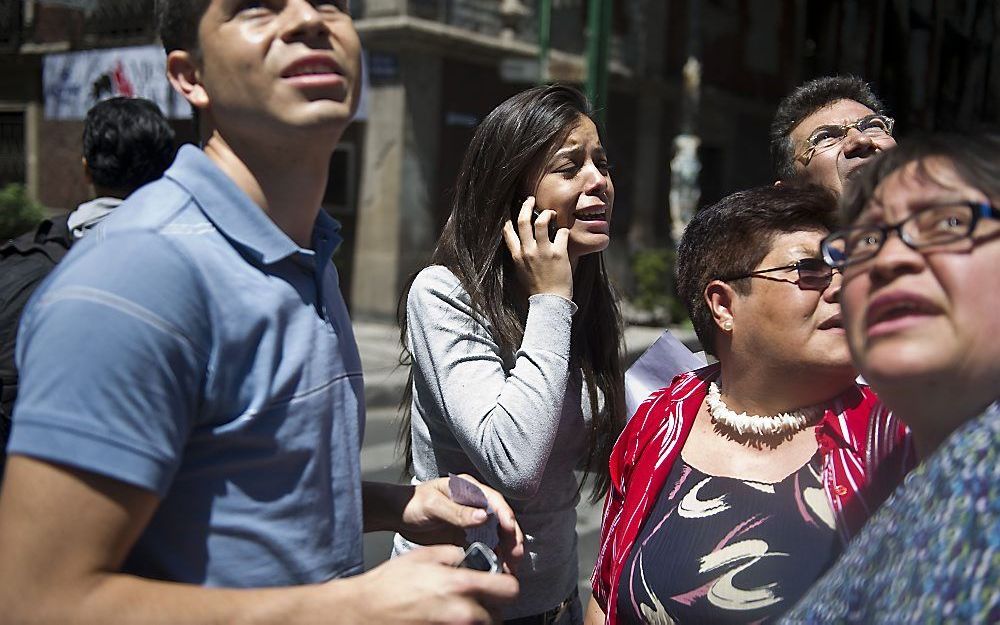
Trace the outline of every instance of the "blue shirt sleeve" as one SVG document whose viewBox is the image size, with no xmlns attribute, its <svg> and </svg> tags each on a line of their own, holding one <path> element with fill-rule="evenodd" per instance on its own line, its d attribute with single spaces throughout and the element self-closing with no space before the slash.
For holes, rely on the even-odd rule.
<svg viewBox="0 0 1000 625">
<path fill-rule="evenodd" d="M 100 474 L 164 495 L 175 476 L 189 432 L 195 424 L 207 375 L 211 338 L 209 301 L 196 268 L 182 250 L 155 233 L 129 232 L 98 241 L 82 240 L 33 298 L 22 319 L 17 347 L 21 386 L 14 412 L 15 423 L 8 451 Z"/>
</svg>

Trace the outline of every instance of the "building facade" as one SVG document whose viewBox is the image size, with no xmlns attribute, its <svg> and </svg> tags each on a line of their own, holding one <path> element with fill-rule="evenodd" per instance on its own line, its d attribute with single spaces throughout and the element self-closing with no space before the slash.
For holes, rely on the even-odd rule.
<svg viewBox="0 0 1000 625">
<path fill-rule="evenodd" d="M 636 251 L 670 245 L 670 169 L 675 137 L 684 130 L 698 135 L 700 205 L 708 204 L 734 190 L 772 182 L 766 134 L 777 101 L 804 78 L 830 73 L 856 73 L 872 81 L 896 114 L 900 131 L 948 127 L 960 120 L 996 121 L 1000 102 L 1000 50 L 996 41 L 997 7 L 987 0 L 831 0 L 613 0 L 608 93 L 603 138 L 613 163 L 617 199 L 612 244 L 607 255 L 614 279 L 627 295 L 631 287 L 630 260 Z M 388 321 L 395 316 L 398 297 L 410 276 L 426 262 L 448 213 L 450 193 L 464 150 L 478 122 L 502 100 L 538 81 L 539 0 L 352 0 L 352 12 L 365 49 L 366 84 L 361 112 L 333 156 L 324 207 L 344 224 L 345 242 L 335 257 L 354 316 Z M 156 45 L 152 0 L 15 0 L 0 4 L 0 183 L 25 183 L 31 195 L 53 210 L 69 210 L 88 196 L 79 157 L 82 119 L 57 114 L 52 103 L 64 81 L 50 75 L 60 58 L 89 51 L 138 55 L 139 48 Z M 550 80 L 579 84 L 584 82 L 588 0 L 552 0 Z M 95 99 L 121 90 L 113 71 L 96 74 L 87 87 Z M 183 109 L 170 110 L 179 138 L 194 140 L 192 125 Z M 695 57 L 700 79 L 695 99 L 684 88 L 685 66 Z"/>
</svg>

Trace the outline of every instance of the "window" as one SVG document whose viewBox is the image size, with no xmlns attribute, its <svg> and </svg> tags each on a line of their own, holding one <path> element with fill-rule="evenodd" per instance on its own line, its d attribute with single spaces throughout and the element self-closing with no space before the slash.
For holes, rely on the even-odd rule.
<svg viewBox="0 0 1000 625">
<path fill-rule="evenodd" d="M 25 121 L 23 112 L 0 112 L 0 187 L 13 183 L 24 183 L 26 175 L 25 158 Z"/>
</svg>

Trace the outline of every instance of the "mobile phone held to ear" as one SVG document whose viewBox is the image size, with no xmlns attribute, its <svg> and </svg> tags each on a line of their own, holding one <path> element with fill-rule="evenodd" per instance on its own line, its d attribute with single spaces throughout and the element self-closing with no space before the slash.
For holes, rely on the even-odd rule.
<svg viewBox="0 0 1000 625">
<path fill-rule="evenodd" d="M 466 550 L 463 558 L 456 568 L 464 568 L 491 573 L 499 573 L 500 569 L 499 560 L 493 551 L 482 542 L 473 542 Z"/>
<path fill-rule="evenodd" d="M 554 242 L 559 228 L 554 218 L 549 221 L 548 228 L 548 234 L 550 242 Z M 532 213 L 531 223 L 534 224 L 537 219 L 541 214 L 541 211 L 536 208 Z"/>
</svg>

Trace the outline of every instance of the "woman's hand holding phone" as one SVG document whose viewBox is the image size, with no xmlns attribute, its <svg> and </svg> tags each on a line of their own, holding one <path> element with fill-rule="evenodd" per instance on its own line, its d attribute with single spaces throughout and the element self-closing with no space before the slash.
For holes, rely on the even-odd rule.
<svg viewBox="0 0 1000 625">
<path fill-rule="evenodd" d="M 568 299 L 573 298 L 573 277 L 567 249 L 568 241 L 568 228 L 559 228 L 556 232 L 554 240 L 550 240 L 549 227 L 556 217 L 556 213 L 551 210 L 541 210 L 537 218 L 533 220 L 532 213 L 535 207 L 535 197 L 529 196 L 523 203 L 518 214 L 516 227 L 509 221 L 504 225 L 503 232 L 504 238 L 518 271 L 519 278 L 529 295 L 545 293 L 559 295 Z"/>
</svg>

